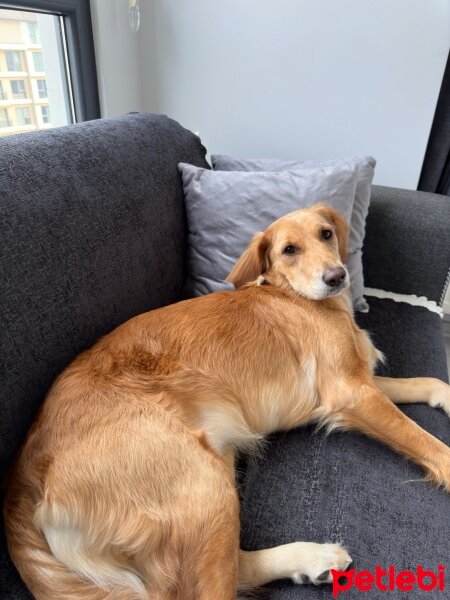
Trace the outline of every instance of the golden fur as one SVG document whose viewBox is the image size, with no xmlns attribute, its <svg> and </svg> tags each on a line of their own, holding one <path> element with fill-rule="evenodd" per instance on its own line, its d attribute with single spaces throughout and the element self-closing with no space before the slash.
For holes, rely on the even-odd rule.
<svg viewBox="0 0 450 600">
<path fill-rule="evenodd" d="M 5 506 L 5 522 L 10 553 L 24 581 L 38 600 L 133 600 L 232 600 L 238 592 L 283 576 L 301 584 L 306 573 L 313 582 L 330 581 L 328 568 L 345 568 L 352 559 L 339 545 L 299 542 L 253 553 L 239 551 L 239 510 L 233 466 L 235 449 L 252 450 L 265 434 L 315 421 L 333 428 L 356 429 L 380 440 L 423 466 L 429 478 L 450 490 L 450 449 L 407 418 L 392 402 L 426 402 L 450 412 L 450 388 L 436 379 L 394 380 L 372 376 L 379 355 L 367 335 L 355 325 L 346 285 L 349 277 L 338 289 L 326 287 L 321 276 L 328 270 L 342 266 L 346 251 L 347 228 L 338 213 L 323 205 L 291 213 L 256 235 L 228 278 L 239 289 L 189 300 L 143 314 L 123 324 L 74 361 L 54 383 L 12 471 Z"/>
</svg>

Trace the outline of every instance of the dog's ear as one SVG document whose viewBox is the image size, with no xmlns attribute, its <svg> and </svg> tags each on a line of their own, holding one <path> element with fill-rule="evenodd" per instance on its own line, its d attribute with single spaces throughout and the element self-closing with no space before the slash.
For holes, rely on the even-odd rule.
<svg viewBox="0 0 450 600">
<path fill-rule="evenodd" d="M 265 233 L 260 232 L 255 234 L 247 248 L 238 260 L 230 273 L 226 279 L 226 281 L 234 284 L 235 288 L 239 288 L 249 282 L 256 280 L 267 268 L 267 260 L 268 240 Z"/>
<path fill-rule="evenodd" d="M 319 204 L 313 207 L 315 211 L 326 219 L 332 226 L 335 232 L 337 238 L 340 257 L 343 262 L 347 259 L 348 253 L 348 241 L 349 229 L 347 224 L 341 213 L 338 211 L 325 204 Z"/>
</svg>

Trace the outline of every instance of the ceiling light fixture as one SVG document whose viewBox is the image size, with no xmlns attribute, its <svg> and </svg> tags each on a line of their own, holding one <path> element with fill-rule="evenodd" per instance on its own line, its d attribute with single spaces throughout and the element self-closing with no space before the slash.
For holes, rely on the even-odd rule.
<svg viewBox="0 0 450 600">
<path fill-rule="evenodd" d="M 138 32 L 140 25 L 140 11 L 139 0 L 129 0 L 129 18 L 131 30 L 134 32 Z"/>
</svg>

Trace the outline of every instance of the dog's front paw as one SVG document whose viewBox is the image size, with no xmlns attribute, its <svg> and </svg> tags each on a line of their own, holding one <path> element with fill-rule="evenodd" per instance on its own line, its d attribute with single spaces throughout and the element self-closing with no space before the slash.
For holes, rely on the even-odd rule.
<svg viewBox="0 0 450 600">
<path fill-rule="evenodd" d="M 297 584 L 311 584 L 318 585 L 332 582 L 331 568 L 340 571 L 345 571 L 351 563 L 352 559 L 345 549 L 340 544 L 321 544 L 305 542 L 300 542 L 292 545 L 299 547 L 293 551 L 298 553 L 298 569 L 291 576 L 292 581 Z"/>
</svg>

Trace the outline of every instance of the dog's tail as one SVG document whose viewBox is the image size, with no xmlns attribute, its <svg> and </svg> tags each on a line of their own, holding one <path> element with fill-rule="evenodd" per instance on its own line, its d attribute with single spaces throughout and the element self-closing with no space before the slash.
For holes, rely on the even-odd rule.
<svg viewBox="0 0 450 600">
<path fill-rule="evenodd" d="M 55 537 L 55 548 L 51 549 L 48 542 L 55 532 L 49 523 L 44 524 L 44 508 L 33 520 L 33 507 L 22 499 L 18 505 L 9 493 L 5 503 L 5 526 L 7 534 L 9 552 L 23 580 L 37 600 L 139 600 L 148 599 L 148 595 L 142 582 L 138 576 L 114 563 L 107 563 L 80 551 L 81 538 L 68 528 L 62 536 L 60 530 Z M 41 527 L 44 526 L 45 536 Z"/>
</svg>

